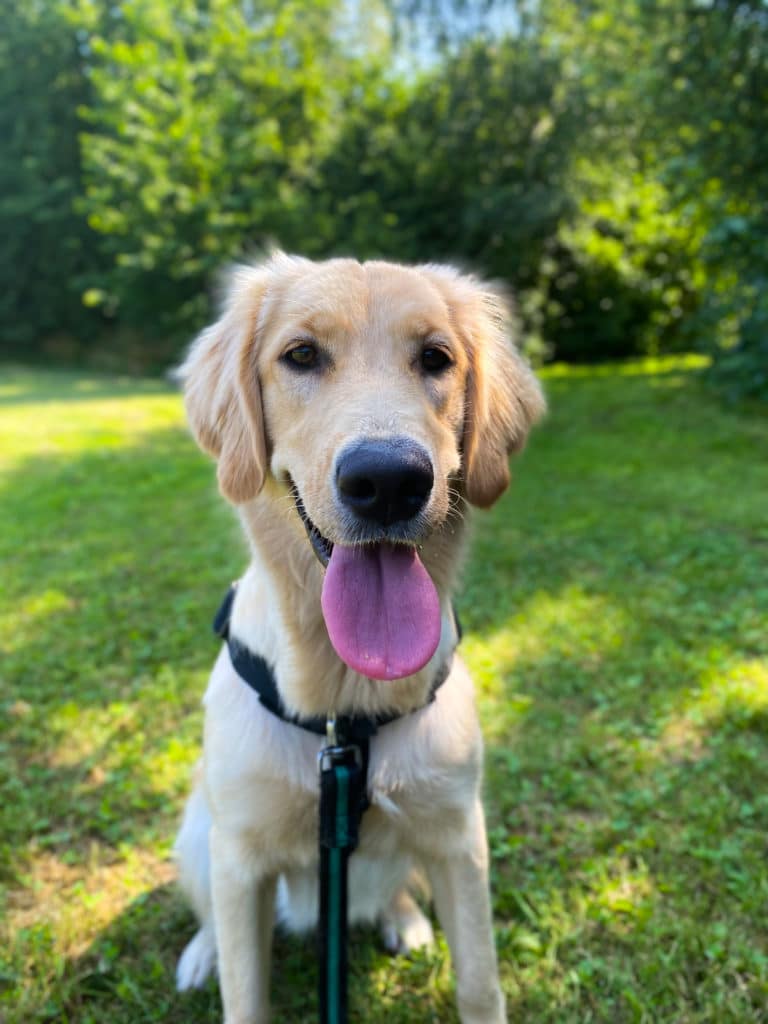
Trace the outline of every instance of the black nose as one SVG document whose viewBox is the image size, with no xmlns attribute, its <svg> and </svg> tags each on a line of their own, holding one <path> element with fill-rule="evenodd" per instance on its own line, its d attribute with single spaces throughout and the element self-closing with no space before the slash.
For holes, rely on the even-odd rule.
<svg viewBox="0 0 768 1024">
<path fill-rule="evenodd" d="M 419 445 L 407 438 L 392 438 L 385 440 L 363 441 L 344 451 L 338 460 L 336 480 L 338 491 L 343 504 L 361 518 L 374 521 L 384 526 L 411 519 L 424 507 L 432 489 L 434 477 L 431 461 L 427 452 Z"/>
</svg>

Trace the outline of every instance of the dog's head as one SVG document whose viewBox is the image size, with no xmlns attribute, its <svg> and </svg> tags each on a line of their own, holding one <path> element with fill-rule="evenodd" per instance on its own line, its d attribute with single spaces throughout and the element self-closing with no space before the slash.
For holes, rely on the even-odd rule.
<svg viewBox="0 0 768 1024">
<path fill-rule="evenodd" d="M 521 448 L 532 423 L 544 412 L 540 385 L 508 339 L 509 316 L 500 297 L 486 285 L 444 266 L 406 267 L 387 263 L 335 260 L 319 263 L 277 254 L 263 265 L 235 270 L 221 319 L 199 336 L 181 370 L 190 424 L 201 446 L 217 458 L 219 484 L 224 495 L 235 504 L 256 499 L 268 477 L 291 490 L 318 557 L 327 565 L 322 604 L 331 639 L 344 661 L 373 678 L 395 678 L 415 672 L 429 659 L 439 640 L 439 603 L 416 547 L 447 520 L 463 497 L 476 506 L 489 507 L 509 485 L 508 454 Z"/>
</svg>

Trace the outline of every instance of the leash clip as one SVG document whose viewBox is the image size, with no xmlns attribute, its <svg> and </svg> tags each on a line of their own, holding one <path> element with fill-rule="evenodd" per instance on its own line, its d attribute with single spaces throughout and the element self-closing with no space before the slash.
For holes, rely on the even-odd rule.
<svg viewBox="0 0 768 1024">
<path fill-rule="evenodd" d="M 321 775 L 326 772 L 332 772 L 337 765 L 353 766 L 362 769 L 362 754 L 358 746 L 334 746 L 322 748 L 318 757 Z"/>
<path fill-rule="evenodd" d="M 330 711 L 326 719 L 326 745 L 319 751 L 318 758 L 321 773 L 331 771 L 338 765 L 356 766 L 362 769 L 363 759 L 360 747 L 356 745 L 340 743 L 337 732 L 335 711 Z"/>
</svg>

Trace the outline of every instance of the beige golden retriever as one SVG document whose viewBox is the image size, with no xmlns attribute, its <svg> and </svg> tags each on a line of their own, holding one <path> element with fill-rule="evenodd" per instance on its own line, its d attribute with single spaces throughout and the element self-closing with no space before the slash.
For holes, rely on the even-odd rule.
<svg viewBox="0 0 768 1024">
<path fill-rule="evenodd" d="M 545 408 L 540 387 L 508 337 L 508 318 L 503 303 L 487 285 L 442 265 L 406 266 L 341 259 L 318 263 L 277 253 L 263 265 L 234 270 L 222 318 L 198 337 L 181 369 L 189 420 L 199 444 L 217 459 L 220 490 L 237 507 L 251 547 L 251 562 L 237 589 L 230 626 L 233 638 L 271 664 L 286 713 L 303 715 L 400 713 L 372 739 L 368 784 L 371 806 L 363 818 L 360 846 L 350 861 L 350 920 L 380 922 L 388 948 L 407 951 L 432 941 L 432 928 L 411 894 L 415 876 L 426 876 L 455 967 L 459 1013 L 463 1024 L 501 1024 L 506 1018 L 493 941 L 484 817 L 480 798 L 482 747 L 470 678 L 459 656 L 451 598 L 462 551 L 466 504 L 489 507 L 509 485 L 508 460 Z M 200 929 L 179 959 L 178 988 L 197 987 L 218 966 L 226 1024 L 264 1024 L 269 1018 L 270 947 L 275 913 L 287 928 L 310 929 L 316 921 L 318 757 L 323 738 L 274 716 L 235 672 L 224 645 L 206 691 L 204 756 L 176 845 L 183 885 L 200 919 Z M 430 703 L 430 693 L 440 672 L 448 675 Z"/>
</svg>

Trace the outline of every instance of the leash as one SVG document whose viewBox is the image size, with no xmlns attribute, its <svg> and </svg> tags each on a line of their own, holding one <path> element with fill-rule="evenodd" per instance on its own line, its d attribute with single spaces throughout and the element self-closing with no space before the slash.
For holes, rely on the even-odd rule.
<svg viewBox="0 0 768 1024">
<path fill-rule="evenodd" d="M 362 817 L 369 804 L 367 784 L 371 737 L 383 726 L 403 716 L 397 714 L 370 716 L 336 716 L 334 712 L 325 717 L 301 717 L 288 715 L 282 703 L 273 670 L 263 657 L 253 652 L 230 636 L 229 625 L 237 583 L 229 589 L 213 622 L 213 631 L 227 643 L 231 662 L 238 676 L 257 693 L 263 706 L 281 720 L 326 738 L 326 745 L 319 753 L 319 918 L 318 935 L 320 1024 L 348 1024 L 347 984 L 348 962 L 348 861 L 358 844 Z M 454 651 L 440 667 L 430 689 L 429 702 L 434 701 L 437 690 L 449 676 Z M 461 626 L 454 610 L 457 642 L 461 639 Z"/>
<path fill-rule="evenodd" d="M 319 876 L 319 916 L 318 935 L 320 1024 L 348 1024 L 347 984 L 348 962 L 348 860 L 357 846 L 362 815 L 368 804 L 366 789 L 366 760 L 359 745 L 340 743 L 336 731 L 335 714 L 327 718 L 327 745 L 320 753 Z"/>
</svg>

